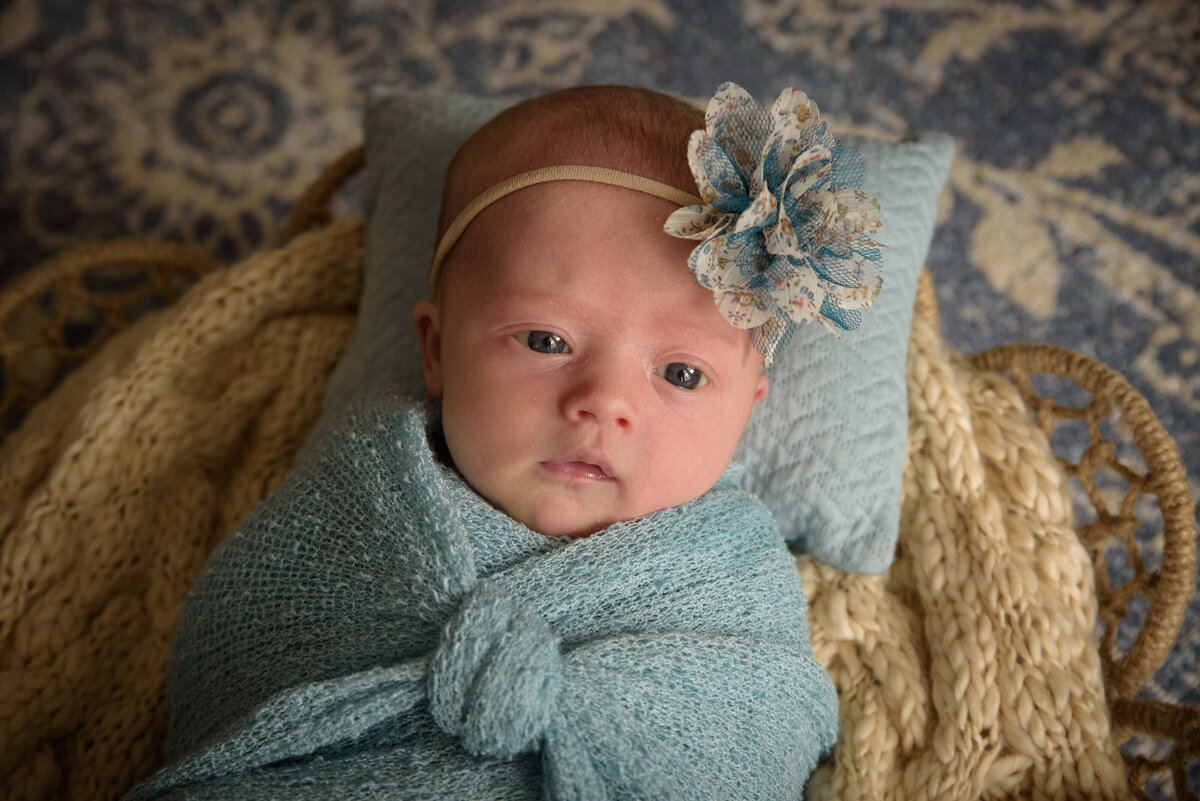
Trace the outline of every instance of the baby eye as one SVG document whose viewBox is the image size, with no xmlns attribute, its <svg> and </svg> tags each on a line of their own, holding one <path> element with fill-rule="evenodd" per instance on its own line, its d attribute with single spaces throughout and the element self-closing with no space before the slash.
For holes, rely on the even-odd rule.
<svg viewBox="0 0 1200 801">
<path fill-rule="evenodd" d="M 542 331 L 523 331 L 513 334 L 514 338 L 521 342 L 531 350 L 541 353 L 558 354 L 569 352 L 569 347 L 563 338 L 550 332 Z"/>
<path fill-rule="evenodd" d="M 689 390 L 698 388 L 708 383 L 706 376 L 696 367 L 683 363 L 671 363 L 655 369 L 656 374 L 675 386 Z"/>
</svg>

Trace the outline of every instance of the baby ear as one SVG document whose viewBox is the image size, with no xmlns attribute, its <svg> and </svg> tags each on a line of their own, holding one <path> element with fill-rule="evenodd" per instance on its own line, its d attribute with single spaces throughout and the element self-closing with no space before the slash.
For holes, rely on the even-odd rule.
<svg viewBox="0 0 1200 801">
<path fill-rule="evenodd" d="M 753 400 L 753 403 L 756 404 L 763 399 L 767 395 L 769 388 L 769 380 L 767 375 L 764 371 L 760 373 Z"/>
<path fill-rule="evenodd" d="M 428 299 L 417 304 L 414 308 L 412 317 L 421 349 L 424 380 L 427 393 L 434 398 L 441 398 L 443 389 L 441 354 L 440 325 L 440 316 L 438 307 Z"/>
</svg>

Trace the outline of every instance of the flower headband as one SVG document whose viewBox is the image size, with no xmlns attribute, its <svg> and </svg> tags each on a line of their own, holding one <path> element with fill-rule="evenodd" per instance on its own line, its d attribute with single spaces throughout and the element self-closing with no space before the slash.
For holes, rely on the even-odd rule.
<svg viewBox="0 0 1200 801">
<path fill-rule="evenodd" d="M 837 141 L 819 118 L 818 106 L 797 88 L 785 89 L 769 112 L 737 84 L 724 83 L 707 105 L 705 130 L 695 130 L 688 143 L 688 160 L 700 194 L 699 198 L 660 182 L 617 170 L 573 165 L 547 167 L 520 174 L 489 189 L 473 200 L 451 224 L 439 243 L 429 275 L 433 287 L 442 261 L 476 214 L 502 197 L 533 184 L 559 180 L 593 181 L 635 189 L 682 205 L 664 223 L 664 231 L 672 236 L 701 240 L 688 259 L 697 283 L 713 292 L 719 311 L 735 327 L 751 330 L 753 344 L 768 366 L 799 322 L 818 321 L 840 338 L 838 329 L 853 330 L 861 323 L 861 310 L 873 304 L 882 286 L 880 244 L 868 236 L 881 228 L 878 201 L 859 189 L 865 165 L 857 152 Z"/>
</svg>

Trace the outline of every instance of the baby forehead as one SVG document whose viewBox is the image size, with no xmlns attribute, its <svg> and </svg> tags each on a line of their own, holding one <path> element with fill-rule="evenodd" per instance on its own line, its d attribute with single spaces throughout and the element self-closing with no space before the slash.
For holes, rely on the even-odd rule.
<svg viewBox="0 0 1200 801">
<path fill-rule="evenodd" d="M 677 186 L 693 186 L 685 153 L 690 132 L 704 127 L 703 113 L 693 106 L 661 93 L 629 86 L 583 86 L 556 91 L 515 104 L 484 125 L 461 146 L 447 171 L 441 225 L 445 225 L 474 196 L 502 180 L 535 168 L 555 164 L 587 164 L 642 174 Z"/>
<path fill-rule="evenodd" d="M 645 270 L 660 264 L 670 265 L 674 271 L 688 273 L 687 260 L 695 242 L 674 237 L 664 231 L 664 222 L 679 205 L 677 199 L 669 199 L 625 186 L 588 181 L 554 179 L 524 188 L 485 207 L 463 234 L 474 261 L 494 261 L 519 267 L 532 261 L 568 264 L 578 262 L 586 265 Z"/>
<path fill-rule="evenodd" d="M 687 328 L 697 336 L 742 340 L 717 309 L 712 292 L 701 287 L 690 270 L 689 255 L 696 242 L 671 237 L 663 231 L 662 222 L 672 209 L 670 203 L 629 190 L 580 188 L 572 192 L 559 187 L 531 193 L 521 202 L 514 196 L 509 215 L 497 203 L 496 214 L 478 220 L 480 226 L 468 233 L 459 252 L 449 261 L 445 286 L 469 308 L 487 307 L 494 316 L 550 318 L 571 313 L 630 327 L 641 321 L 649 330 L 666 323 Z M 602 210 L 591 218 L 581 218 L 573 201 L 595 201 Z"/>
<path fill-rule="evenodd" d="M 554 174 L 488 205 L 480 214 L 491 215 L 497 223 L 485 227 L 490 235 L 520 235 L 531 231 L 573 229 L 586 238 L 588 232 L 608 232 L 615 228 L 636 235 L 668 236 L 663 229 L 664 220 L 681 205 L 698 202 L 698 198 L 660 184 L 658 188 L 672 197 L 651 193 L 636 185 L 642 176 L 614 171 L 594 181 L 571 177 L 576 169 L 587 171 L 587 167 L 552 167 L 545 171 Z"/>
</svg>

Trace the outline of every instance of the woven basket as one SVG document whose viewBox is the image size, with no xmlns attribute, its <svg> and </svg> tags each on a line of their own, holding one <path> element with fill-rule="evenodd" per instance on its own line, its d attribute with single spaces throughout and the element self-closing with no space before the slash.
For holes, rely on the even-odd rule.
<svg viewBox="0 0 1200 801">
<path fill-rule="evenodd" d="M 1002 374 L 1014 384 L 1027 404 L 1031 417 L 1053 443 L 1060 426 L 1084 426 L 1089 444 L 1069 458 L 1055 449 L 1065 475 L 1075 481 L 1091 512 L 1082 514 L 1076 532 L 1093 559 L 1100 606 L 1098 626 L 1107 697 L 1119 744 L 1136 737 L 1156 740 L 1155 757 L 1126 755 L 1130 794 L 1143 799 L 1152 785 L 1172 784 L 1177 798 L 1197 798 L 1187 787 L 1187 760 L 1200 757 L 1200 711 L 1136 698 L 1139 691 L 1165 660 L 1177 635 L 1196 582 L 1196 509 L 1175 446 L 1143 397 L 1117 372 L 1080 354 L 1045 345 L 1016 345 L 994 348 L 969 359 L 974 369 Z M 102 346 L 138 322 L 140 332 L 125 350 L 153 332 L 153 310 L 167 307 L 205 274 L 225 269 L 217 260 L 184 247 L 163 242 L 125 241 L 80 248 L 34 268 L 0 293 L 0 358 L 4 362 L 0 423 L 6 436 L 28 418 L 27 427 L 39 424 L 38 407 L 54 388 L 56 403 L 71 405 L 72 383 L 63 379 L 98 357 Z M 361 147 L 340 158 L 301 198 L 283 233 L 284 242 L 329 220 L 326 210 L 334 193 L 363 165 Z M 1136 536 L 1143 519 L 1161 521 L 1162 567 L 1148 568 Z M 930 275 L 923 271 L 916 312 L 936 322 L 937 307 Z M 22 575 L 0 574 L 0 597 L 8 597 Z M 0 687 L 0 717 L 21 699 L 5 698 Z M 0 509 L 0 547 L 11 522 Z M 121 358 L 121 348 L 108 347 L 102 358 Z M 1146 515 L 1146 498 L 1152 501 L 1158 513 Z M 324 358 L 335 358 L 341 343 Z"/>
</svg>

